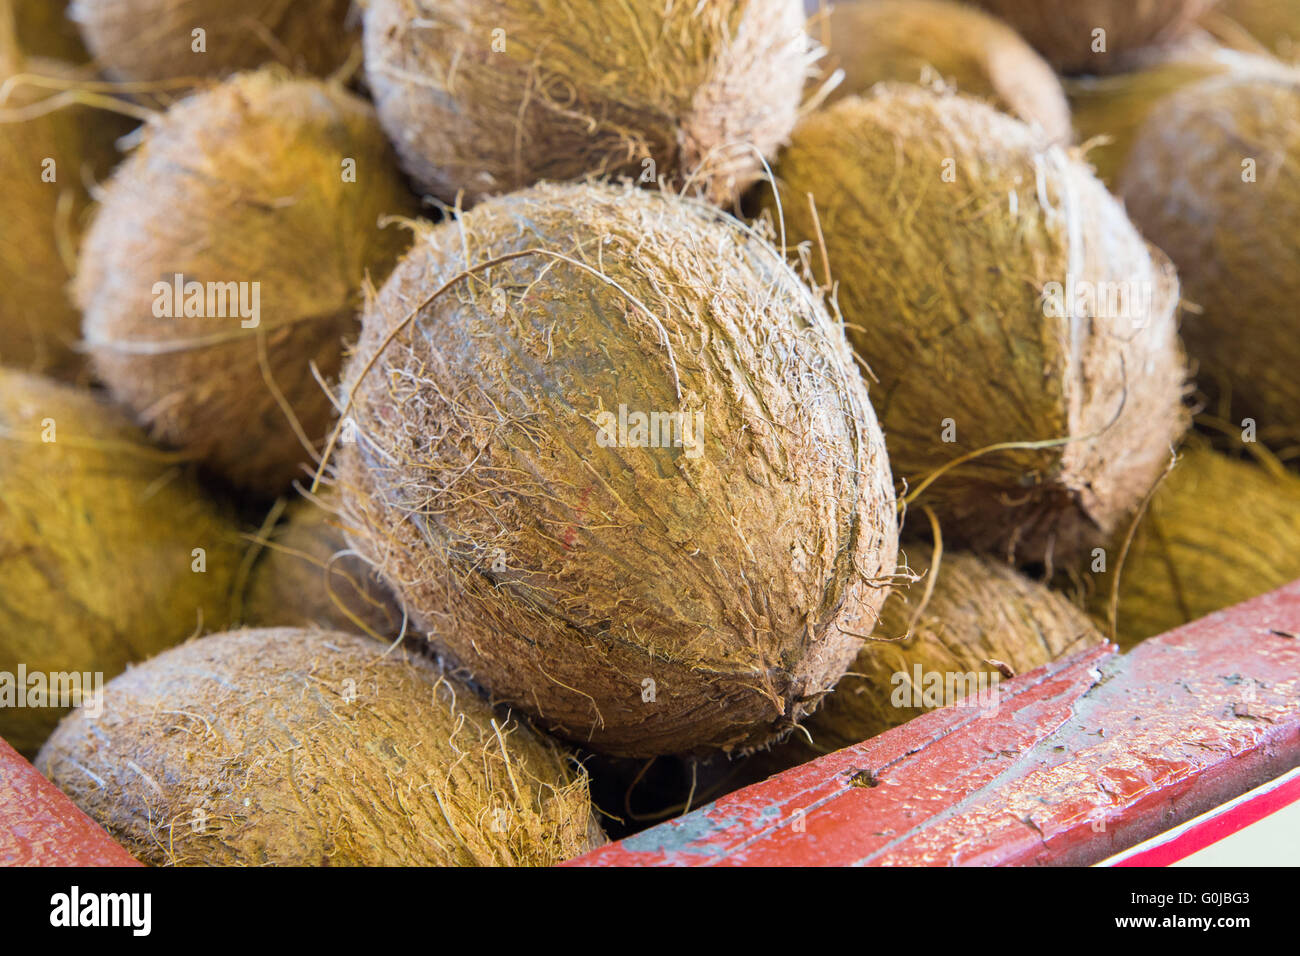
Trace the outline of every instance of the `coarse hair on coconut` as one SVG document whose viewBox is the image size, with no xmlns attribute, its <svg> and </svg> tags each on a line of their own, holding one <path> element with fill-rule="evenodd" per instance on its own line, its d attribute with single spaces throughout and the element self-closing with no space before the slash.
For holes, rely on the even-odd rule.
<svg viewBox="0 0 1300 956">
<path fill-rule="evenodd" d="M 1270 57 L 1228 49 L 1208 40 L 1198 38 L 1153 52 L 1128 72 L 1112 75 L 1074 78 L 1068 85 L 1078 139 L 1087 148 L 1087 160 L 1105 183 L 1114 188 L 1131 152 L 1134 141 L 1149 117 L 1156 114 L 1168 96 L 1206 78 L 1223 75 L 1281 75 L 1292 69 Z"/>
<path fill-rule="evenodd" d="M 83 335 L 98 375 L 159 440 L 187 450 L 223 478 L 251 494 L 276 495 L 302 474 L 335 415 L 325 385 L 341 366 L 344 337 L 353 333 L 365 278 L 385 276 L 407 241 L 406 230 L 384 227 L 384 217 L 412 213 L 416 207 L 370 106 L 335 83 L 291 77 L 276 68 L 236 76 L 179 102 L 147 125 L 142 142 L 102 191 L 98 210 L 82 247 L 74 294 L 84 313 Z M 174 287 L 191 283 L 204 295 L 174 294 Z"/>
<path fill-rule="evenodd" d="M 482 203 L 457 221 L 424 232 L 363 314 L 363 335 L 346 371 L 344 413 L 356 423 L 356 441 L 343 448 L 339 481 L 348 538 L 393 587 L 417 626 L 495 695 L 526 710 L 559 734 L 611 755 L 636 756 L 757 747 L 788 731 L 839 678 L 883 599 L 894 570 L 898 521 L 884 443 L 840 327 L 774 249 L 737 221 L 699 202 L 636 188 L 594 184 L 540 186 Z"/>
<path fill-rule="evenodd" d="M 1125 69 L 1127 56 L 1137 50 L 1173 42 L 1185 35 L 1219 0 L 1051 0 L 972 0 L 975 4 L 1002 18 L 1015 28 L 1059 71 L 1066 74 L 1107 73 Z"/>
<path fill-rule="evenodd" d="M 1289 70 L 1225 74 L 1190 85 L 1165 99 L 1137 134 L 1117 186 L 1139 228 L 1175 261 L 1183 281 L 1185 297 L 1199 308 L 1182 323 L 1189 355 L 1200 364 L 1198 385 L 1229 400 L 1234 412 L 1253 418 L 1259 431 L 1294 440 L 1300 436 L 1300 343 L 1297 305 L 1300 295 L 1300 71 Z"/>
<path fill-rule="evenodd" d="M 73 273 L 76 245 L 90 200 L 87 184 L 107 174 L 118 156 L 114 141 L 131 128 L 125 117 L 66 101 L 66 90 L 86 80 L 80 71 L 61 62 L 26 56 L 17 44 L 10 0 L 0 0 L 0 180 L 2 184 L 0 226 L 0 364 L 70 379 L 81 374 L 84 363 L 76 348 L 81 317 L 66 290 Z"/>
<path fill-rule="evenodd" d="M 863 0 L 831 6 L 823 38 L 829 52 L 825 68 L 843 70 L 843 82 L 832 91 L 827 102 L 866 92 L 881 81 L 920 82 L 935 75 L 965 94 L 982 99 L 1040 129 L 1053 142 L 1068 143 L 1072 135 L 1069 106 L 1062 85 L 1050 66 L 1009 26 L 989 14 L 953 0 Z"/>
<path fill-rule="evenodd" d="M 1096 575 L 1088 602 L 1089 610 L 1103 629 L 1125 648 L 1282 586 L 1300 577 L 1300 478 L 1279 466 L 1268 467 L 1216 452 L 1202 441 L 1189 441 L 1170 472 L 1156 489 L 1140 521 L 1109 544 L 1105 572 Z"/>
<path fill-rule="evenodd" d="M 674 184 L 727 204 L 760 175 L 763 156 L 773 154 L 794 125 L 804 85 L 816 55 L 806 34 L 800 0 L 624 0 L 368 0 L 363 18 L 366 75 L 381 118 L 406 168 L 423 189 L 448 202 L 463 192 L 465 204 L 545 180 L 573 180 L 588 174 L 634 175 L 643 182 Z"/>
<path fill-rule="evenodd" d="M 242 622 L 251 627 L 288 626 L 322 628 L 366 633 L 376 637 L 397 637 L 403 633 L 405 617 L 400 605 L 374 571 L 347 544 L 332 493 L 319 499 L 300 498 L 283 507 L 280 501 L 272 512 L 273 522 L 257 543 L 262 548 L 255 558 L 248 580 L 242 610 Z"/>
<path fill-rule="evenodd" d="M 109 679 L 131 664 L 202 631 L 228 625 L 233 580 L 246 549 L 231 518 L 207 499 L 176 457 L 154 449 L 125 413 L 93 393 L 33 375 L 0 369 L 0 442 L 5 460 L 0 472 L 0 540 L 4 555 L 3 585 L 0 589 L 0 671 L 13 675 L 24 665 L 30 675 L 99 674 Z M 46 707 L 0 705 L 0 735 L 22 753 L 33 754 L 66 710 L 66 701 Z"/>
<path fill-rule="evenodd" d="M 68 14 L 79 26 L 87 47 L 110 77 L 121 81 L 157 82 L 220 77 L 269 64 L 279 64 L 296 72 L 326 76 L 342 67 L 359 44 L 351 12 L 352 0 L 72 0 Z"/>
<path fill-rule="evenodd" d="M 65 719 L 38 755 L 36 766 L 139 860 L 152 865 L 410 866 L 415 865 L 550 865 L 605 842 L 591 812 L 585 774 L 554 746 L 509 715 L 496 713 L 470 689 L 427 660 L 360 636 L 337 632 L 283 628 L 229 632 L 194 641 L 159 655 L 111 682 L 103 692 L 103 713 L 92 719 L 79 709 Z"/>
<path fill-rule="evenodd" d="M 769 193 L 767 204 L 783 215 L 789 241 L 822 249 L 851 340 L 876 382 L 871 393 L 888 440 L 895 476 L 909 487 L 907 499 L 932 505 L 954 545 L 1030 562 L 1073 553 L 1109 535 L 1139 505 L 1189 421 L 1182 403 L 1187 375 L 1176 330 L 1177 282 L 1172 268 L 1134 229 L 1120 205 L 1084 165 L 1013 118 L 963 96 L 886 83 L 867 98 L 850 97 L 803 121 L 776 166 L 779 198 Z"/>
</svg>

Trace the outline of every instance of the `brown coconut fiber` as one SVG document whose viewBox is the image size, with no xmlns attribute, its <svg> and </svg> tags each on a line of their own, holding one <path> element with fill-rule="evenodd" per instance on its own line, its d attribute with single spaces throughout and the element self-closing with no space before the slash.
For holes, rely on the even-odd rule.
<svg viewBox="0 0 1300 956">
<path fill-rule="evenodd" d="M 586 778 L 556 748 L 513 719 L 496 714 L 469 689 L 430 663 L 366 638 L 335 632 L 272 628 L 219 634 L 170 650 L 119 677 L 105 689 L 103 715 L 91 720 L 79 709 L 63 722 L 35 761 L 40 769 L 140 861 L 156 865 L 406 866 L 419 865 L 550 865 L 604 842 L 591 815 Z"/>
<path fill-rule="evenodd" d="M 1224 75 L 1189 86 L 1165 100 L 1138 134 L 1117 186 L 1135 222 L 1178 266 L 1186 298 L 1199 308 L 1182 323 L 1189 355 L 1200 364 L 1199 385 L 1230 399 L 1235 417 L 1253 417 L 1260 431 L 1300 438 L 1300 279 L 1300 73 L 1290 70 L 1274 75 Z"/>
<path fill-rule="evenodd" d="M 636 189 L 594 185 L 545 185 L 481 204 L 459 221 L 425 232 L 363 315 L 363 337 L 344 377 L 357 440 L 343 447 L 340 483 L 349 538 L 399 594 L 416 624 L 495 695 L 530 712 L 559 734 L 622 757 L 759 746 L 790 728 L 843 673 L 887 592 L 896 552 L 895 507 L 884 443 L 840 328 L 774 250 L 734 220 L 700 203 Z"/>
<path fill-rule="evenodd" d="M 87 185 L 108 173 L 117 157 L 115 139 L 131 128 L 129 122 L 112 113 L 79 106 L 59 106 L 54 86 L 76 84 L 84 78 L 72 67 L 53 61 L 21 58 L 3 39 L 6 10 L 0 5 L 0 363 L 4 365 L 72 379 L 85 366 L 76 349 L 81 318 L 67 291 L 74 263 L 76 245 L 90 201 Z"/>
<path fill-rule="evenodd" d="M 1050 140 L 1067 144 L 1072 136 L 1069 107 L 1061 84 L 1051 67 L 1010 27 L 986 13 L 951 0 L 864 0 L 831 6 L 828 20 L 829 54 L 826 67 L 844 70 L 844 81 L 832 92 L 830 101 L 867 92 L 874 84 L 884 81 L 918 82 L 928 75 L 936 75 L 965 94 L 983 99 L 1032 125 L 1038 125 Z"/>
<path fill-rule="evenodd" d="M 1120 205 L 1080 162 L 1042 140 L 1026 125 L 968 98 L 899 85 L 879 88 L 873 97 L 847 99 L 803 121 L 777 168 L 788 242 L 809 242 L 816 260 L 823 245 L 851 339 L 874 379 L 872 398 L 886 434 L 896 478 L 940 516 L 944 536 L 960 546 L 1034 561 L 1069 554 L 1113 533 L 1143 499 L 1188 421 L 1182 402 L 1186 374 L 1176 332 L 1177 283 L 1171 267 L 1137 235 Z"/>
<path fill-rule="evenodd" d="M 275 62 L 298 73 L 329 75 L 342 66 L 358 44 L 357 32 L 349 17 L 352 0 L 72 0 L 68 13 L 78 23 L 87 46 L 110 77 L 118 80 L 152 82 L 218 77 Z M 201 41 L 195 37 L 195 30 L 203 30 Z"/>
<path fill-rule="evenodd" d="M 1209 77 L 1224 75 L 1279 75 L 1291 69 L 1269 57 L 1239 52 L 1208 43 L 1178 44 L 1150 58 L 1139 69 L 1111 76 L 1078 78 L 1069 83 L 1069 95 L 1074 111 L 1074 122 L 1079 142 L 1088 144 L 1087 159 L 1101 179 L 1113 188 L 1132 150 L 1134 141 L 1150 116 L 1156 115 L 1167 97 L 1180 90 Z"/>
<path fill-rule="evenodd" d="M 143 141 L 103 190 L 99 209 L 83 245 L 74 293 L 85 313 L 84 336 L 98 373 L 159 440 L 183 448 L 235 485 L 255 494 L 275 495 L 315 463 L 309 447 L 326 433 L 335 411 L 324 386 L 341 365 L 344 337 L 354 333 L 364 277 L 382 278 L 409 239 L 405 229 L 380 226 L 385 215 L 411 213 L 415 206 L 369 105 L 334 83 L 291 78 L 275 69 L 240 75 L 182 101 L 148 125 Z M 178 276 L 203 290 L 197 298 L 170 293 Z M 245 319 L 257 292 L 259 315 Z"/>
<path fill-rule="evenodd" d="M 108 680 L 126 667 L 192 635 L 228 623 L 232 582 L 245 548 L 231 520 L 206 501 L 174 457 L 155 450 L 124 413 L 88 392 L 20 372 L 0 369 L 0 440 L 4 453 L 0 477 L 0 672 L 15 678 L 21 665 L 30 677 L 63 686 L 61 675 L 95 673 Z M 67 709 L 55 702 L 7 700 L 0 685 L 0 735 L 24 754 L 34 753 Z"/>
<path fill-rule="evenodd" d="M 1274 589 L 1300 577 L 1300 478 L 1217 453 L 1199 445 L 1190 445 L 1157 490 L 1135 532 L 1122 565 L 1123 536 L 1107 549 L 1108 573 L 1097 577 L 1089 605 L 1094 617 L 1108 630 L 1115 572 L 1120 569 L 1115 639 L 1126 647 Z"/>
<path fill-rule="evenodd" d="M 905 547 L 909 568 L 920 577 L 905 590 L 895 590 L 886 602 L 872 640 L 864 644 L 848 673 L 804 725 L 819 753 L 856 744 L 933 709 L 955 703 L 988 711 L 997 708 L 1001 681 L 1103 641 L 1103 637 L 1086 615 L 1069 600 L 999 561 L 963 552 L 944 552 L 935 568 L 930 547 L 911 543 Z"/>
<path fill-rule="evenodd" d="M 1124 69 L 1126 55 L 1138 50 L 1173 42 L 1186 33 L 1219 0 L 972 0 L 975 4 L 1001 17 L 1020 32 L 1056 69 L 1066 74 L 1109 73 Z"/>
<path fill-rule="evenodd" d="M 252 569 L 243 610 L 243 623 L 256 627 L 279 626 L 318 627 L 393 638 L 402 632 L 404 617 L 400 606 L 373 570 L 349 548 L 338 516 L 334 512 L 333 504 L 300 498 L 289 505 L 281 522 L 271 531 Z"/>
<path fill-rule="evenodd" d="M 1202 25 L 1227 45 L 1251 52 L 1270 53 L 1291 63 L 1300 60 L 1300 0 L 1222 0 L 1202 21 Z"/>
<path fill-rule="evenodd" d="M 364 19 L 365 70 L 381 118 L 408 171 L 423 188 L 449 203 L 463 191 L 466 203 L 545 180 L 571 180 L 590 174 L 625 174 L 651 184 L 661 181 L 727 203 L 761 174 L 761 156 L 773 154 L 793 126 L 812 60 L 800 0 L 693 0 L 689 3 L 631 0 L 369 0 Z"/>
</svg>

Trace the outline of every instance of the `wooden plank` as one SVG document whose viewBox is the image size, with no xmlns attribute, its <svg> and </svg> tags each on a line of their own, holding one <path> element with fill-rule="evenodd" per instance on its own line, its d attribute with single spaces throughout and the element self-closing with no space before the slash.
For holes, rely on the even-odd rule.
<svg viewBox="0 0 1300 956">
<path fill-rule="evenodd" d="M 877 737 L 721 798 L 703 808 L 572 861 L 570 865 L 988 865 L 1096 863 L 1300 766 L 1300 587 L 1298 583 L 1144 643 L 1126 656 L 1104 646 L 1001 684 L 1000 704 L 990 717 L 962 707 L 933 712 Z"/>
<path fill-rule="evenodd" d="M 0 738 L 0 866 L 137 866 L 141 865 L 6 742 Z"/>
</svg>

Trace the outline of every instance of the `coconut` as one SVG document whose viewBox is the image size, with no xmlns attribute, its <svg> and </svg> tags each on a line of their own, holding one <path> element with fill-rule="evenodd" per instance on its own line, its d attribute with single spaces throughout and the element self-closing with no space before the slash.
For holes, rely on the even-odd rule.
<svg viewBox="0 0 1300 956">
<path fill-rule="evenodd" d="M 1253 52 L 1267 52 L 1287 61 L 1300 60 L 1300 0 L 1222 0 L 1201 23 L 1223 42 L 1233 47 Z"/>
<path fill-rule="evenodd" d="M 381 228 L 381 216 L 413 212 L 416 200 L 406 190 L 370 106 L 338 85 L 265 71 L 240 75 L 182 101 L 148 125 L 141 146 L 123 163 L 103 192 L 97 214 L 84 243 L 74 293 L 85 314 L 83 331 L 98 374 L 159 439 L 186 449 L 234 484 L 253 493 L 274 494 L 303 472 L 311 443 L 328 431 L 333 402 L 320 382 L 334 375 L 342 362 L 343 338 L 355 329 L 355 311 L 367 270 L 385 274 L 407 240 L 404 230 Z"/>
<path fill-rule="evenodd" d="M 17 39 L 23 50 L 31 56 L 64 60 L 77 63 L 85 62 L 88 56 L 76 27 L 67 17 L 67 0 L 0 0 L 0 6 L 11 5 L 16 21 Z"/>
<path fill-rule="evenodd" d="M 807 240 L 839 281 L 838 298 L 854 345 L 880 385 L 872 393 L 888 441 L 895 474 L 939 513 L 945 537 L 969 548 L 1034 561 L 1071 553 L 1110 533 L 1138 506 L 1188 421 L 1181 402 L 1186 374 L 1176 335 L 1177 283 L 1169 263 L 1144 243 L 1118 203 L 1083 165 L 1015 119 L 965 97 L 885 84 L 871 98 L 848 98 L 802 122 L 777 167 L 786 233 L 792 240 Z"/>
<path fill-rule="evenodd" d="M 919 82 L 930 70 L 966 94 L 983 99 L 1031 124 L 1037 124 L 1051 140 L 1064 143 L 1071 139 L 1070 112 L 1061 84 L 1049 65 L 1007 25 L 981 11 L 949 0 L 869 0 L 832 6 L 829 15 L 829 67 L 842 69 L 845 79 L 830 96 L 832 100 L 863 93 L 880 81 Z"/>
<path fill-rule="evenodd" d="M 804 725 L 820 753 L 853 745 L 937 707 L 953 704 L 989 710 L 997 706 L 1000 680 L 1035 668 L 1105 640 L 1083 611 L 1062 596 L 1004 563 L 968 553 L 942 553 L 937 567 L 933 566 L 933 549 L 923 544 L 909 544 L 905 549 L 909 565 L 919 578 L 906 590 L 896 590 L 886 602 L 873 640 L 864 645 L 847 675 Z"/>
<path fill-rule="evenodd" d="M 79 106 L 58 106 L 52 98 L 59 94 L 38 83 L 77 83 L 79 73 L 64 64 L 43 60 L 20 61 L 0 55 L 0 89 L 0 269 L 0 364 L 65 377 L 74 377 L 84 365 L 75 349 L 81 317 L 67 293 L 75 247 L 89 199 L 86 183 L 106 174 L 116 157 L 115 139 L 130 129 L 127 121 L 111 113 Z"/>
<path fill-rule="evenodd" d="M 726 203 L 760 175 L 763 156 L 774 152 L 791 130 L 812 61 L 800 0 L 695 0 L 689 4 L 643 0 L 614 4 L 599 0 L 369 0 L 363 21 L 366 72 L 381 118 L 409 172 L 423 188 L 449 202 L 463 191 L 468 202 L 544 180 L 567 180 L 598 172 L 634 175 L 643 182 L 681 184 Z"/>
<path fill-rule="evenodd" d="M 349 18 L 350 0 L 109 0 L 72 0 L 68 14 L 78 23 L 87 46 L 111 77 L 121 80 L 154 82 L 220 76 L 275 62 L 301 73 L 328 75 L 343 65 L 358 43 Z"/>
<path fill-rule="evenodd" d="M 1119 584 L 1115 637 L 1125 647 L 1300 579 L 1300 479 L 1279 469 L 1273 472 L 1195 444 L 1184 451 L 1172 471 L 1156 490 L 1125 555 L 1123 534 L 1107 550 L 1106 573 L 1098 576 L 1088 605 L 1095 618 L 1109 630 L 1115 575 L 1118 570 Z"/>
<path fill-rule="evenodd" d="M 1201 364 L 1201 386 L 1230 398 L 1233 411 L 1254 419 L 1259 430 L 1300 437 L 1300 382 L 1295 374 L 1300 357 L 1296 304 L 1300 299 L 1300 271 L 1296 268 L 1300 239 L 1300 72 L 1274 74 L 1226 75 L 1191 85 L 1165 99 L 1138 134 L 1117 186 L 1139 228 L 1175 260 L 1183 280 L 1185 297 L 1200 307 L 1182 326 L 1189 354 Z"/>
<path fill-rule="evenodd" d="M 90 393 L 24 373 L 0 369 L 0 439 L 5 445 L 5 465 L 0 470 L 0 551 L 4 559 L 3 589 L 0 593 L 0 672 L 19 687 L 0 678 L 0 734 L 19 750 L 30 754 L 41 744 L 66 708 L 67 700 L 40 700 L 45 691 L 65 686 L 64 675 L 93 684 L 205 628 L 225 626 L 230 609 L 230 586 L 244 549 L 234 524 L 204 497 L 174 459 L 153 449 L 125 414 Z M 18 668 L 24 668 L 30 682 L 22 687 Z"/>
<path fill-rule="evenodd" d="M 374 572 L 350 550 L 332 505 L 301 498 L 288 506 L 284 519 L 272 531 L 250 574 L 242 621 L 251 626 L 311 626 L 356 632 L 363 631 L 376 636 L 395 636 L 401 633 L 404 617 L 400 606 Z"/>
<path fill-rule="evenodd" d="M 459 221 L 425 232 L 363 315 L 363 336 L 344 376 L 356 441 L 343 446 L 340 483 L 348 538 L 393 587 L 415 622 L 495 695 L 532 713 L 557 733 L 623 757 L 759 746 L 797 721 L 838 678 L 856 651 L 861 617 L 873 619 L 894 570 L 897 518 L 883 441 L 841 330 L 774 250 L 737 221 L 703 204 L 628 187 L 546 184 L 481 204 Z"/>
<path fill-rule="evenodd" d="M 36 765 L 139 860 L 154 865 L 549 865 L 579 854 L 604 841 L 591 815 L 586 779 L 556 748 L 507 715 L 500 715 L 433 664 L 362 637 L 335 632 L 283 628 L 229 632 L 179 646 L 124 674 L 106 686 L 99 717 L 80 709 L 65 719 L 39 754 Z"/>
<path fill-rule="evenodd" d="M 1178 45 L 1146 59 L 1140 69 L 1114 76 L 1077 78 L 1069 84 L 1069 95 L 1074 111 L 1074 123 L 1080 142 L 1091 143 L 1087 157 L 1101 179 L 1113 188 L 1130 154 L 1137 134 L 1169 95 L 1209 77 L 1227 74 L 1278 75 L 1290 69 L 1271 58 L 1230 50 L 1211 43 L 1196 42 Z"/>
<path fill-rule="evenodd" d="M 1055 67 L 1063 73 L 1106 73 L 1125 69 L 1125 56 L 1133 51 L 1172 42 L 1188 31 L 1219 0 L 1146 0 L 1137 4 L 1131 0 L 972 0 L 975 4 L 1001 17 L 1018 30 Z"/>
</svg>

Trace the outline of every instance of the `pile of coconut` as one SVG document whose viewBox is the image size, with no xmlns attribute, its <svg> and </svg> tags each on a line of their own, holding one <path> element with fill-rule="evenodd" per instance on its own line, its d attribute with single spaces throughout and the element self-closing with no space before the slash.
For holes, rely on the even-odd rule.
<svg viewBox="0 0 1300 956">
<path fill-rule="evenodd" d="M 158 865 L 553 865 L 748 782 L 951 705 L 997 709 L 999 683 L 1107 641 L 1132 644 L 1300 576 L 1299 320 L 1300 76 L 1285 59 L 1300 26 L 1253 3 L 844 0 L 807 17 L 801 0 L 366 0 L 191 0 L 0 0 L 0 439 L 10 447 L 0 478 L 0 733 L 139 860 Z"/>
</svg>

